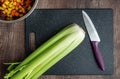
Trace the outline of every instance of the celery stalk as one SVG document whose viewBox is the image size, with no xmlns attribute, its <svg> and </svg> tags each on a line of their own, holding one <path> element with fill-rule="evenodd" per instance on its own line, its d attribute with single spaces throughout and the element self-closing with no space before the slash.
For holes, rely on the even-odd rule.
<svg viewBox="0 0 120 79">
<path fill-rule="evenodd" d="M 48 49 L 48 46 L 49 48 L 52 44 L 53 46 L 53 42 L 54 43 L 60 39 L 61 38 L 69 34 L 71 34 L 71 33 L 76 31 L 77 29 L 78 31 L 77 27 L 73 27 L 77 24 L 72 24 L 70 25 L 69 25 L 59 32 L 46 42 L 38 48 L 31 54 L 19 65 L 14 69 L 7 75 L 6 76 L 6 77 L 9 76 L 7 77 L 11 76 L 20 71 L 20 69 L 24 68 L 30 61 L 31 63 L 31 59 L 32 60 L 42 53 L 43 51 Z"/>
<path fill-rule="evenodd" d="M 5 79 L 10 79 L 8 78 L 13 79 L 35 79 L 39 77 L 39 75 L 41 75 L 47 70 L 61 59 L 72 51 L 76 47 L 81 43 L 85 36 L 85 34 L 83 30 L 76 24 L 72 24 L 68 26 L 55 35 L 50 39 L 42 45 L 30 55 L 14 69 L 12 67 L 12 69 L 9 73 L 4 76 Z"/>
<path fill-rule="evenodd" d="M 15 74 L 17 75 L 15 75 L 10 79 L 21 79 L 27 75 L 30 73 L 28 72 L 32 72 L 34 68 L 35 68 L 39 65 L 41 65 L 46 62 L 50 60 L 52 56 L 54 59 L 54 56 L 58 55 L 58 54 L 68 46 L 69 46 L 72 41 L 74 40 L 73 36 L 77 35 L 75 34 L 71 34 L 69 35 L 68 35 L 63 38 L 59 40 L 51 46 L 46 50 L 42 53 L 44 54 L 42 54 L 39 56 L 38 56 L 34 59 L 24 68 L 22 68 L 24 69 L 19 72 Z M 72 40 L 69 40 L 70 39 Z"/>
<path fill-rule="evenodd" d="M 37 56 L 39 55 L 45 50 L 49 47 L 55 42 L 59 40 L 61 38 L 68 34 L 70 34 L 76 30 L 78 29 L 76 27 L 72 27 L 76 25 L 77 24 L 72 24 L 70 25 L 69 25 L 55 35 L 53 37 L 47 41 L 33 52 L 33 53 L 29 55 L 30 56 L 26 58 L 16 69 L 18 68 L 19 70 L 19 66 L 20 67 L 28 63 Z M 73 31 L 73 29 L 74 29 L 74 30 Z"/>
<path fill-rule="evenodd" d="M 13 70 L 16 66 L 17 66 L 22 62 L 17 62 L 13 63 L 4 63 L 4 65 L 9 65 L 7 69 L 9 71 Z"/>
<path fill-rule="evenodd" d="M 73 46 L 77 47 L 76 46 L 78 45 L 76 44 L 75 43 L 74 41 L 73 45 L 69 46 L 63 53 L 54 59 L 50 62 L 44 67 L 36 73 L 30 78 L 28 79 L 37 79 L 44 73 L 51 67 L 59 61 L 70 52 L 73 50 Z M 77 40 L 76 42 L 77 44 Z"/>
<path fill-rule="evenodd" d="M 73 50 L 82 42 L 84 38 L 81 37 L 84 37 L 84 33 L 83 32 L 83 36 L 78 36 L 75 40 L 74 39 L 72 43 L 71 41 L 71 44 L 64 50 L 52 60 L 46 65 L 40 69 L 38 68 L 36 68 L 30 76 L 30 77 L 27 78 L 30 79 L 37 79 L 39 77 L 51 67 L 59 61 L 64 57 L 67 55 Z"/>
<path fill-rule="evenodd" d="M 30 79 L 30 76 L 32 76 L 35 72 L 37 72 L 38 70 L 41 70 L 44 66 L 46 66 L 50 61 L 53 60 L 56 56 L 60 55 L 63 52 L 63 50 L 66 50 L 68 46 L 71 44 L 71 42 L 74 41 L 72 40 L 68 42 L 68 39 L 69 39 L 74 36 L 75 34 L 71 34 L 69 37 L 69 38 L 68 38 L 68 36 L 66 37 L 67 39 L 66 39 L 67 44 L 65 43 L 65 41 L 61 41 L 61 42 L 59 40 L 60 44 L 62 45 L 61 48 L 59 46 L 57 46 L 59 50 L 56 53 L 54 53 L 55 54 L 49 57 L 49 59 L 47 59 L 47 61 L 45 61 L 44 63 L 38 65 L 34 70 L 31 72 L 32 74 L 30 74 L 27 77 L 25 77 L 26 79 Z M 56 47 L 55 50 L 56 50 Z M 62 43 L 63 42 L 63 44 Z M 61 49 L 63 49 L 61 50 Z M 64 39 L 65 40 L 65 39 Z"/>
</svg>

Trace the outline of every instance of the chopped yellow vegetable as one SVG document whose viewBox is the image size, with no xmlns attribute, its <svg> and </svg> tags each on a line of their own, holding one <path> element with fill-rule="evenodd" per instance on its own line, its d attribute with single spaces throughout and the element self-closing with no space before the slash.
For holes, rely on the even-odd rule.
<svg viewBox="0 0 120 79">
<path fill-rule="evenodd" d="M 10 19 L 9 20 L 12 18 L 12 19 L 16 18 L 14 19 L 19 18 L 25 15 L 31 8 L 32 2 L 34 0 L 0 0 L 1 4 L 2 3 L 0 7 L 1 12 L 3 13 L 5 17 L 3 19 L 7 18 L 6 19 L 6 20 Z M 0 17 L 3 17 L 1 14 Z M 11 16 L 12 16 L 13 17 L 11 17 Z"/>
<path fill-rule="evenodd" d="M 4 2 L 6 5 L 9 5 L 10 2 L 8 0 Z"/>
</svg>

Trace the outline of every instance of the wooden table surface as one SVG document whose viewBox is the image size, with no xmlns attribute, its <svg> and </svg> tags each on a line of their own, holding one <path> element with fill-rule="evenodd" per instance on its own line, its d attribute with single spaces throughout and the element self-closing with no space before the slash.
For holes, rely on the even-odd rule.
<svg viewBox="0 0 120 79">
<path fill-rule="evenodd" d="M 49 75 L 44 75 L 39 79 L 120 79 L 120 36 L 119 38 L 120 30 L 120 0 L 39 0 L 39 2 L 36 8 L 39 9 L 50 8 L 48 9 L 59 8 L 112 8 L 114 12 L 114 17 L 113 15 L 114 21 L 114 25 L 113 23 L 114 31 L 114 64 L 114 74 L 112 75 L 58 75 L 60 76 L 55 75 L 47 76 Z M 6 66 L 3 65 L 3 62 L 7 62 L 20 61 L 24 59 L 25 57 L 25 50 L 24 43 L 25 39 L 24 30 L 24 21 L 19 22 L 10 24 L 4 24 L 0 23 L 0 79 L 3 79 L 3 76 L 6 71 Z"/>
</svg>

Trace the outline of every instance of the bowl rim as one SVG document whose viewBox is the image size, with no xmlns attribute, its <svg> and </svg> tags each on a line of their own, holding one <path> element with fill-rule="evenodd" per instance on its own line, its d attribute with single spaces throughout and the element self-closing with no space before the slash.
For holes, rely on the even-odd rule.
<svg viewBox="0 0 120 79">
<path fill-rule="evenodd" d="M 17 19 L 9 21 L 5 20 L 0 20 L 0 23 L 13 23 L 24 20 L 26 18 L 33 12 L 36 7 L 38 3 L 38 0 L 35 0 L 35 1 L 30 11 L 28 11 L 28 13 L 21 17 Z"/>
</svg>

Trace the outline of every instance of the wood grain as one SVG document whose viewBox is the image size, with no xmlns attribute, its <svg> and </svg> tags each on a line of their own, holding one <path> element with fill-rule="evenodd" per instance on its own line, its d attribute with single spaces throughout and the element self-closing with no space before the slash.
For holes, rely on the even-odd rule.
<svg viewBox="0 0 120 79">
<path fill-rule="evenodd" d="M 58 75 L 60 76 L 53 75 L 47 76 L 49 75 L 44 75 L 38 79 L 120 79 L 120 46 L 120 36 L 119 38 L 120 30 L 120 26 L 119 28 L 120 22 L 120 0 L 39 0 L 39 2 L 37 6 L 38 9 L 42 9 L 60 8 L 112 8 L 114 13 L 114 17 L 113 15 L 114 21 L 114 54 L 114 74 L 112 75 Z M 10 24 L 0 24 L 0 79 L 3 79 L 3 76 L 6 71 L 6 66 L 2 64 L 4 63 L 2 62 L 7 62 L 20 61 L 24 59 L 25 58 L 24 39 L 25 38 L 24 33 L 24 21 L 21 21 L 21 22 Z"/>
</svg>

